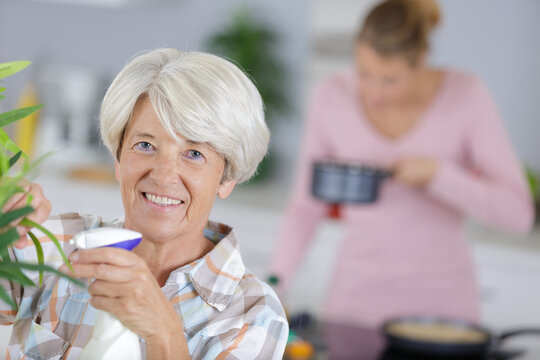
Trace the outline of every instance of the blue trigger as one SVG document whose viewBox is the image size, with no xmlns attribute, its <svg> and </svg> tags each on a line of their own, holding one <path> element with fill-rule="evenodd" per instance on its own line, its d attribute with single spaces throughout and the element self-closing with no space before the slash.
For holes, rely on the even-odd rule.
<svg viewBox="0 0 540 360">
<path fill-rule="evenodd" d="M 136 239 L 127 240 L 119 242 L 104 246 L 102 247 L 112 247 L 124 249 L 130 251 L 133 249 L 141 242 L 142 238 L 134 238 Z"/>
</svg>

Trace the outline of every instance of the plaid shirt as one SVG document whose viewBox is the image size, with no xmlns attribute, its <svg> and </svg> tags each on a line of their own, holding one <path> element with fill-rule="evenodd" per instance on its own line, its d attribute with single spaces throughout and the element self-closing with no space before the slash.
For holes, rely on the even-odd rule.
<svg viewBox="0 0 540 360">
<path fill-rule="evenodd" d="M 202 258 L 172 272 L 162 290 L 182 320 L 190 354 L 193 359 L 281 359 L 284 351 L 288 334 L 288 326 L 282 306 L 272 289 L 245 269 L 232 229 L 221 224 L 209 222 L 204 235 L 217 245 Z M 45 289 L 39 301 L 36 302 L 38 287 L 24 288 L 12 283 L 1 282 L 18 305 L 18 311 L 11 310 L 8 306 L 0 302 L 0 324 L 13 323 L 13 330 L 5 359 L 77 359 L 80 352 L 90 338 L 97 312 L 89 303 L 90 296 L 88 292 L 64 279 L 46 275 L 44 279 Z M 55 234 L 62 243 L 67 255 L 74 250 L 67 241 L 78 231 L 100 226 L 122 226 L 122 221 L 102 225 L 101 218 L 93 216 L 83 216 L 73 213 L 50 218 L 44 225 Z M 53 243 L 36 231 L 44 250 L 45 262 L 56 267 L 62 265 L 62 260 Z M 37 261 L 34 246 L 29 246 L 22 250 L 14 249 L 15 259 L 27 261 Z M 140 338 L 141 351 L 144 359 L 145 349 L 144 340 Z M 37 281 L 37 272 L 27 272 L 29 276 Z"/>
</svg>

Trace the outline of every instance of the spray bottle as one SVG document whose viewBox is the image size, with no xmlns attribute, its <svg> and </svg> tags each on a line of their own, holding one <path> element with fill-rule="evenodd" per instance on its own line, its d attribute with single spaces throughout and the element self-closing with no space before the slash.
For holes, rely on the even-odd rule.
<svg viewBox="0 0 540 360">
<path fill-rule="evenodd" d="M 102 311 L 98 311 L 97 317 L 90 341 L 86 345 L 79 356 L 79 360 L 141 360 L 141 354 L 138 335 L 126 328 L 117 318 L 106 312 Z M 88 249 L 100 247 L 115 247 L 125 249 L 130 251 L 138 245 L 142 239 L 142 235 L 137 232 L 121 228 L 107 227 L 102 227 L 89 230 L 78 233 L 70 240 L 70 244 L 79 249 Z"/>
</svg>

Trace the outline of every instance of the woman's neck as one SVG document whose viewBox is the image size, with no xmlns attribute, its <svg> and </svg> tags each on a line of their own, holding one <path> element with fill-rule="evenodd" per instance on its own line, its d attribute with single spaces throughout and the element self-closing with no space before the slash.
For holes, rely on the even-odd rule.
<svg viewBox="0 0 540 360">
<path fill-rule="evenodd" d="M 374 109 L 367 107 L 365 102 L 360 98 L 363 105 L 369 113 L 382 115 L 388 113 L 401 112 L 405 110 L 412 109 L 424 108 L 431 102 L 443 76 L 444 72 L 436 69 L 426 68 L 425 69 L 419 70 L 415 77 L 413 84 L 404 96 L 392 104 L 380 109 Z"/>
<path fill-rule="evenodd" d="M 383 108 L 375 109 L 370 109 L 362 99 L 360 100 L 364 109 L 365 116 L 378 132 L 389 138 L 394 139 L 404 135 L 414 128 L 417 123 L 421 120 L 423 115 L 437 95 L 437 90 L 444 74 L 443 72 L 431 69 L 427 69 L 418 75 L 414 85 L 410 90 L 406 97 L 401 100 Z"/>
<path fill-rule="evenodd" d="M 214 247 L 213 243 L 204 237 L 204 233 L 202 230 L 199 234 L 182 236 L 184 237 L 164 242 L 155 241 L 152 239 L 143 238 L 142 242 L 132 251 L 144 260 L 161 287 L 165 284 L 171 272 L 204 256 Z"/>
</svg>

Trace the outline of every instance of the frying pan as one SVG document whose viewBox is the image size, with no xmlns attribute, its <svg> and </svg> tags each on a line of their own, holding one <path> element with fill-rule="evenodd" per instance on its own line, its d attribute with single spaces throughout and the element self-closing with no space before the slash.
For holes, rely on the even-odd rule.
<svg viewBox="0 0 540 360">
<path fill-rule="evenodd" d="M 467 359 L 471 358 L 480 359 L 497 359 L 508 358 L 509 354 L 505 355 L 501 347 L 503 341 L 511 337 L 523 335 L 540 335 L 540 328 L 527 328 L 510 331 L 497 335 L 493 333 L 486 328 L 466 321 L 436 317 L 400 317 L 388 321 L 383 324 L 382 329 L 389 348 L 408 353 L 438 359 Z"/>
<path fill-rule="evenodd" d="M 343 163 L 332 161 L 322 161 L 313 163 L 313 172 L 311 188 L 312 194 L 316 197 L 324 201 L 335 204 L 340 203 L 372 203 L 376 201 L 381 183 L 389 179 L 392 175 L 390 171 L 385 170 L 374 167 L 350 163 Z"/>
</svg>

